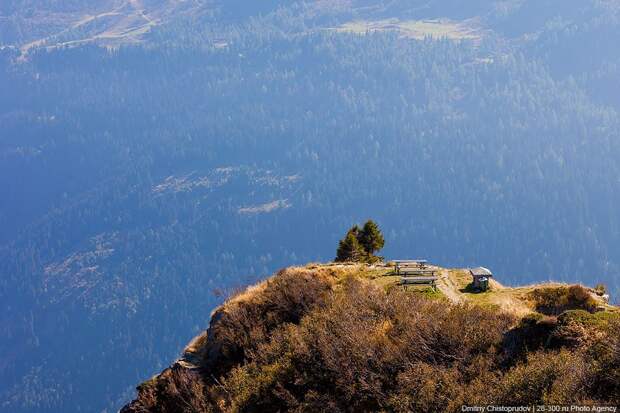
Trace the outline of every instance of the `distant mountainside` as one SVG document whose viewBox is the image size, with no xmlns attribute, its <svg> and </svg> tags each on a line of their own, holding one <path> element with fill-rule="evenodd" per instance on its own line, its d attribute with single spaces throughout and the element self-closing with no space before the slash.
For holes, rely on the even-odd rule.
<svg viewBox="0 0 620 413">
<path fill-rule="evenodd" d="M 143 42 L 151 29 L 185 15 L 198 18 L 204 12 L 209 10 L 207 2 L 196 0 L 189 1 L 177 0 L 115 0 L 93 1 L 46 1 L 12 0 L 3 3 L 0 7 L 0 44 L 17 46 L 25 52 L 36 47 L 57 47 L 65 45 L 73 46 L 85 43 L 94 43 L 107 46 L 119 46 L 123 44 L 131 44 Z"/>
<path fill-rule="evenodd" d="M 594 280 L 606 283 L 613 299 L 620 297 L 620 221 L 616 210 L 620 200 L 620 90 L 619 7 L 612 1 L 472 1 L 400 1 L 226 2 L 155 1 L 151 2 L 7 1 L 0 3 L 0 307 L 0 412 L 114 411 L 133 397 L 133 384 L 170 364 L 183 344 L 207 327 L 208 314 L 228 291 L 253 283 L 287 264 L 332 260 L 339 238 L 350 223 L 374 217 L 385 231 L 387 257 L 418 256 L 456 268 L 487 263 L 509 285 L 547 281 L 593 284 Z"/>
<path fill-rule="evenodd" d="M 305 22 L 315 27 L 330 27 L 348 22 L 379 21 L 386 19 L 412 20 L 439 19 L 476 22 L 504 37 L 511 38 L 537 36 L 550 28 L 548 24 L 556 24 L 555 29 L 579 25 L 601 17 L 601 12 L 607 13 L 606 20 L 617 19 L 617 5 L 613 2 L 583 2 L 572 0 L 563 3 L 564 7 L 559 10 L 557 1 L 524 2 L 479 0 L 469 2 L 424 0 L 408 1 L 390 1 L 360 0 L 291 2 L 278 0 L 250 2 L 239 0 L 161 0 L 46 1 L 9 0 L 0 5 L 0 46 L 14 46 L 27 53 L 31 48 L 73 46 L 89 43 L 110 47 L 143 43 L 156 43 L 160 40 L 151 36 L 154 29 L 179 24 L 193 27 L 210 26 L 243 21 L 272 13 L 298 18 L 303 15 Z"/>
<path fill-rule="evenodd" d="M 425 288 L 403 291 L 389 266 L 331 265 L 290 268 L 279 271 L 275 276 L 234 296 L 213 312 L 209 329 L 192 340 L 179 360 L 159 374 L 139 385 L 137 399 L 123 408 L 121 413 L 170 411 L 181 412 L 279 411 L 432 412 L 461 412 L 463 406 L 617 405 L 620 401 L 620 308 L 602 304 L 597 294 L 581 286 L 553 285 L 535 285 L 524 288 L 506 288 L 495 282 L 486 293 L 460 292 L 444 295 L 450 287 L 470 282 L 461 270 L 449 270 L 433 267 L 440 275 L 438 293 Z M 510 306 L 490 305 L 496 298 L 500 303 L 513 300 Z"/>
</svg>

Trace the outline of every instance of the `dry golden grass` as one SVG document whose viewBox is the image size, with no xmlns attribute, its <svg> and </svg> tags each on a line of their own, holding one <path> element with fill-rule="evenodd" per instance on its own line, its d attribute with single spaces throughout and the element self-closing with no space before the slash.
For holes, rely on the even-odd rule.
<svg viewBox="0 0 620 413">
<path fill-rule="evenodd" d="M 193 338 L 186 346 L 183 351 L 184 355 L 196 355 L 200 356 L 202 354 L 202 350 L 204 349 L 207 342 L 208 336 L 208 332 L 205 330 L 199 335 Z"/>
<path fill-rule="evenodd" d="M 548 287 L 561 286 L 561 284 L 555 283 L 542 284 L 511 288 L 503 286 L 501 283 L 494 279 L 490 279 L 490 287 L 489 291 L 479 293 L 467 291 L 468 285 L 472 282 L 472 278 L 467 269 L 451 269 L 447 271 L 448 275 L 459 290 L 459 292 L 465 301 L 475 304 L 491 308 L 497 308 L 515 315 L 521 317 L 535 311 L 535 304 L 530 296 L 530 292 L 537 288 Z"/>
<path fill-rule="evenodd" d="M 400 276 L 390 275 L 385 275 L 385 276 L 374 279 L 373 281 L 378 285 L 386 290 L 398 284 L 400 280 Z"/>
<path fill-rule="evenodd" d="M 226 309 L 226 307 L 236 303 L 250 301 L 265 290 L 268 280 L 265 280 L 259 283 L 248 287 L 244 290 L 234 295 L 228 299 L 224 305 L 213 310 L 212 315 L 217 311 L 221 309 Z"/>
<path fill-rule="evenodd" d="M 310 263 L 304 266 L 294 266 L 283 269 L 277 274 L 298 275 L 306 274 L 310 271 L 315 277 L 331 279 L 335 287 L 348 277 L 354 276 L 372 280 L 377 279 L 384 281 L 381 277 L 389 273 L 392 269 L 385 267 L 372 265 L 353 263 Z M 226 312 L 235 305 L 241 303 L 247 303 L 251 302 L 264 293 L 272 277 L 254 285 L 250 286 L 228 298 L 226 302 L 212 311 L 211 316 L 218 312 Z"/>
<path fill-rule="evenodd" d="M 338 283 L 347 278 L 352 276 L 372 280 L 381 280 L 392 273 L 392 268 L 387 266 L 379 265 L 373 265 L 357 263 L 331 263 L 323 264 L 314 263 L 301 267 L 293 267 L 286 270 L 289 271 L 299 271 L 310 270 L 321 276 L 326 276 L 332 278 Z"/>
<path fill-rule="evenodd" d="M 569 287 L 569 284 L 556 282 L 548 282 L 516 287 L 507 287 L 503 285 L 495 279 L 490 279 L 490 287 L 489 291 L 480 293 L 468 291 L 467 287 L 473 281 L 467 269 L 450 269 L 445 271 L 460 295 L 464 301 L 490 308 L 497 308 L 515 315 L 521 317 L 536 311 L 536 303 L 532 296 L 532 292 L 538 290 L 552 288 L 562 288 Z M 584 287 L 593 294 L 593 298 L 607 311 L 620 311 L 617 307 L 609 305 L 605 303 L 593 293 L 591 289 Z"/>
</svg>

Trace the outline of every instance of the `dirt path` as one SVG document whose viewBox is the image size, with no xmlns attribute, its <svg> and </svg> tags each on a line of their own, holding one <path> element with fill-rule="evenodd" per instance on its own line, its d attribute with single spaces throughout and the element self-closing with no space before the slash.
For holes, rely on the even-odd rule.
<svg viewBox="0 0 620 413">
<path fill-rule="evenodd" d="M 491 290 L 489 293 L 481 294 L 464 293 L 460 291 L 460 287 L 455 279 L 451 277 L 450 273 L 447 269 L 439 268 L 439 278 L 437 282 L 438 289 L 453 303 L 458 304 L 468 302 L 476 304 L 489 305 L 497 306 L 503 310 L 520 316 L 524 316 L 532 311 L 523 298 L 523 294 L 519 288 L 512 288 L 506 287 L 495 280 L 491 280 Z"/>
<path fill-rule="evenodd" d="M 440 270 L 439 278 L 437 281 L 437 288 L 451 301 L 456 304 L 462 303 L 465 301 L 463 295 L 450 277 L 448 272 L 445 268 Z"/>
<path fill-rule="evenodd" d="M 518 299 L 511 295 L 511 289 L 505 289 L 502 293 L 496 294 L 493 299 L 489 300 L 490 303 L 499 306 L 503 310 L 516 315 L 522 317 L 533 311 L 522 301 Z"/>
</svg>

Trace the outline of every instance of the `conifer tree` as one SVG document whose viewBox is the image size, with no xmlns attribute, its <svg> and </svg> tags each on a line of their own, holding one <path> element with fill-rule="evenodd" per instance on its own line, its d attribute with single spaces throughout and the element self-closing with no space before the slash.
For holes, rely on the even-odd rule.
<svg viewBox="0 0 620 413">
<path fill-rule="evenodd" d="M 366 255 L 364 249 L 358 240 L 359 229 L 356 225 L 348 231 L 346 235 L 339 243 L 337 254 L 335 261 L 339 262 L 354 261 L 359 261 Z"/>
<path fill-rule="evenodd" d="M 362 229 L 358 226 L 360 225 L 355 224 L 349 229 L 347 235 L 350 233 L 351 234 L 356 237 L 359 242 L 360 240 Z"/>
<path fill-rule="evenodd" d="M 368 220 L 364 225 L 362 229 L 359 234 L 358 239 L 368 256 L 373 256 L 377 252 L 383 248 L 385 242 L 382 234 L 377 224 L 373 220 Z"/>
</svg>

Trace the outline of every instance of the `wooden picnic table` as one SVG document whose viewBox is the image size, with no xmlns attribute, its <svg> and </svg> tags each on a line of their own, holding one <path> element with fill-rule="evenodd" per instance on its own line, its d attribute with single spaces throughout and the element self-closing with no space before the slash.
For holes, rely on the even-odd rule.
<svg viewBox="0 0 620 413">
<path fill-rule="evenodd" d="M 404 269 L 408 269 L 413 268 L 422 269 L 426 268 L 427 262 L 428 261 L 419 259 L 417 260 L 393 260 L 395 267 L 395 274 L 401 274 Z"/>
</svg>

